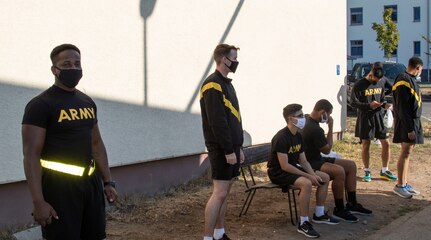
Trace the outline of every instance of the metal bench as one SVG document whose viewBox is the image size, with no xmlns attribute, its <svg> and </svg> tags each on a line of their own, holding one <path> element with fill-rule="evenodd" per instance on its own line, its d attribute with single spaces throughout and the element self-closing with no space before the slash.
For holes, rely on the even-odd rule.
<svg viewBox="0 0 431 240">
<path fill-rule="evenodd" d="M 262 189 L 272 189 L 276 188 L 288 193 L 288 197 L 290 216 L 292 225 L 295 225 L 298 220 L 297 205 L 296 201 L 295 190 L 300 190 L 292 186 L 283 188 L 269 181 L 261 182 L 256 182 L 252 167 L 254 165 L 267 162 L 270 156 L 271 144 L 263 144 L 259 145 L 256 145 L 244 148 L 245 161 L 241 164 L 240 168 L 242 176 L 243 176 L 246 189 L 245 192 L 247 195 L 240 213 L 239 217 L 246 214 L 251 204 L 255 194 L 257 190 Z M 295 218 L 293 218 L 293 211 L 293 207 L 295 211 Z"/>
</svg>

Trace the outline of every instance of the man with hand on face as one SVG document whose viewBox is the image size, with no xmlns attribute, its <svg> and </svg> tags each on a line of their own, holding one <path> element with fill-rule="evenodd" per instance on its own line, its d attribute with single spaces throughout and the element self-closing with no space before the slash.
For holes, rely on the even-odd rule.
<svg viewBox="0 0 431 240">
<path fill-rule="evenodd" d="M 395 121 L 393 143 L 401 143 L 401 150 L 397 165 L 398 175 L 399 176 L 398 183 L 394 188 L 394 192 L 398 195 L 404 198 L 412 198 L 413 195 L 418 195 L 421 193 L 414 189 L 407 181 L 410 156 L 415 145 L 416 144 L 424 144 L 423 133 L 421 122 L 422 105 L 420 88 L 416 80 L 420 76 L 423 67 L 423 63 L 421 59 L 417 57 L 412 57 L 409 61 L 407 71 L 398 75 L 394 83 L 393 90 L 394 99 Z"/>
<path fill-rule="evenodd" d="M 31 100 L 26 106 L 22 124 L 22 133 L 25 174 L 33 202 L 33 217 L 42 227 L 42 235 L 46 240 L 57 239 L 65 240 L 88 239 L 98 240 L 106 238 L 105 229 L 105 209 L 104 192 L 109 203 L 115 201 L 117 197 L 115 185 L 111 178 L 106 150 L 100 134 L 97 122 L 97 107 L 91 98 L 75 88 L 82 76 L 81 59 L 80 51 L 76 46 L 69 44 L 64 44 L 54 48 L 50 55 L 52 63 L 51 71 L 55 77 L 55 82 L 53 86 Z"/>
<path fill-rule="evenodd" d="M 207 203 L 205 210 L 205 227 L 204 240 L 220 239 L 227 240 L 231 239 L 225 234 L 224 224 L 227 207 L 227 200 L 233 181 L 239 174 L 239 166 L 244 160 L 244 154 L 242 150 L 243 138 L 243 134 L 242 121 L 238 101 L 235 90 L 232 84 L 232 79 L 227 77 L 230 72 L 235 73 L 238 64 L 237 57 L 238 48 L 232 45 L 220 44 L 215 49 L 213 55 L 216 65 L 216 69 L 214 73 L 207 77 L 201 88 L 200 101 L 204 137 L 211 166 L 213 182 L 213 192 Z"/>
<path fill-rule="evenodd" d="M 343 159 L 328 157 L 324 157 L 320 154 L 330 154 L 333 144 L 333 120 L 331 116 L 333 108 L 332 104 L 327 99 L 320 99 L 315 105 L 308 118 L 302 133 L 305 148 L 304 149 L 306 157 L 313 169 L 327 173 L 332 181 L 332 189 L 335 202 L 335 208 L 333 212 L 333 216 L 339 219 L 349 222 L 358 222 L 358 218 L 351 213 L 363 215 L 371 215 L 373 212 L 365 208 L 357 202 L 356 193 L 356 173 L 357 169 L 354 161 Z M 328 125 L 328 132 L 326 136 L 324 130 L 320 127 L 319 123 L 323 123 Z M 344 201 L 345 191 L 347 192 L 346 207 L 344 207 Z"/>
<path fill-rule="evenodd" d="M 384 75 L 383 66 L 381 62 L 377 62 L 372 65 L 370 73 L 364 78 L 357 81 L 354 85 L 352 91 L 352 106 L 358 109 L 358 113 L 355 131 L 355 136 L 360 138 L 362 146 L 362 159 L 364 166 L 364 172 L 363 181 L 367 182 L 371 182 L 370 157 L 370 143 L 374 138 L 379 139 L 382 147 L 382 151 L 381 155 L 382 161 L 382 167 L 380 173 L 380 178 L 386 180 L 397 180 L 397 177 L 392 174 L 389 170 L 390 151 L 389 146 L 389 142 L 387 138 L 388 129 L 384 124 L 384 119 L 385 109 L 389 112 L 392 105 L 385 102 L 385 80 L 381 80 Z"/>
<path fill-rule="evenodd" d="M 339 221 L 327 215 L 324 210 L 324 205 L 327 194 L 329 182 L 329 178 L 328 174 L 318 171 L 313 170 L 307 160 L 303 151 L 303 144 L 301 134 L 298 132 L 304 127 L 306 120 L 302 111 L 302 106 L 298 104 L 289 104 L 283 110 L 283 116 L 286 122 L 287 126 L 280 130 L 272 139 L 271 156 L 268 162 L 268 175 L 271 181 L 283 188 L 292 185 L 300 190 L 299 198 L 300 214 L 300 223 L 297 230 L 300 233 L 311 238 L 318 238 L 320 235 L 312 226 L 308 217 L 312 186 L 317 186 L 316 195 L 316 208 L 312 220 L 314 223 L 338 224 Z"/>
</svg>

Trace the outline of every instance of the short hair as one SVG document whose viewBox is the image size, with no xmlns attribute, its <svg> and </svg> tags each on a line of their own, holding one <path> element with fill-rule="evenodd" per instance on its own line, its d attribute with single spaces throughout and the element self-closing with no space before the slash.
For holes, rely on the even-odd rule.
<svg viewBox="0 0 431 240">
<path fill-rule="evenodd" d="M 381 62 L 376 62 L 372 64 L 372 70 L 379 69 L 383 69 L 383 63 Z"/>
<path fill-rule="evenodd" d="M 214 60 L 218 66 L 219 62 L 220 63 L 223 56 L 227 56 L 233 48 L 233 50 L 237 50 L 241 49 L 237 47 L 232 45 L 224 44 L 221 44 L 217 45 L 214 51 L 213 56 Z"/>
<path fill-rule="evenodd" d="M 79 48 L 72 44 L 62 44 L 58 46 L 57 46 L 51 51 L 50 58 L 53 65 L 55 65 L 55 64 L 57 60 L 58 55 L 62 52 L 66 50 L 74 50 L 81 54 Z"/>
<path fill-rule="evenodd" d="M 302 105 L 298 104 L 290 104 L 283 108 L 283 116 L 287 123 L 288 117 L 293 116 L 293 114 L 301 110 L 302 109 Z"/>
<path fill-rule="evenodd" d="M 313 110 L 315 111 L 326 110 L 324 111 L 329 112 L 333 110 L 333 106 L 332 105 L 329 101 L 325 99 L 322 99 L 318 101 L 317 102 L 315 105 Z"/>
<path fill-rule="evenodd" d="M 423 60 L 422 62 L 421 58 L 417 57 L 413 57 L 409 59 L 408 66 L 412 68 L 417 68 L 419 66 L 423 66 Z"/>
</svg>

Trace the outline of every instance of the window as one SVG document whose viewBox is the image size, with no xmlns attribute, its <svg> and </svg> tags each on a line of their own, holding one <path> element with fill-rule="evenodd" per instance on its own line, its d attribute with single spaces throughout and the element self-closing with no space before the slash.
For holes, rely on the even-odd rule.
<svg viewBox="0 0 431 240">
<path fill-rule="evenodd" d="M 416 22 L 420 22 L 420 7 L 413 7 L 413 21 Z"/>
<path fill-rule="evenodd" d="M 363 8 L 352 8 L 350 9 L 351 17 L 351 25 L 362 25 L 363 23 Z"/>
<path fill-rule="evenodd" d="M 392 52 L 392 57 L 396 57 L 397 55 L 397 49 L 398 48 L 394 49 L 393 54 Z M 384 53 L 385 58 L 387 55 L 386 50 Z"/>
<path fill-rule="evenodd" d="M 420 41 L 414 41 L 413 44 L 414 56 L 420 56 L 421 48 L 421 46 Z"/>
<path fill-rule="evenodd" d="M 363 40 L 352 40 L 351 43 L 351 56 L 361 58 L 363 57 Z"/>
<path fill-rule="evenodd" d="M 391 17 L 392 21 L 397 22 L 397 5 L 386 5 L 388 6 L 384 6 L 384 10 L 386 11 L 386 9 L 392 8 L 393 12 L 392 10 L 392 14 Z"/>
</svg>

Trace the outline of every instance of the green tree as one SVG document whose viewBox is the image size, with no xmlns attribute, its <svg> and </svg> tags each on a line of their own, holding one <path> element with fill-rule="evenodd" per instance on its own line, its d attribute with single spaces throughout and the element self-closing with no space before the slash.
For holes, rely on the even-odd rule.
<svg viewBox="0 0 431 240">
<path fill-rule="evenodd" d="M 372 24 L 372 29 L 376 32 L 377 36 L 376 40 L 379 44 L 380 49 L 384 51 L 388 60 L 392 57 L 393 52 L 397 49 L 400 37 L 398 32 L 396 23 L 392 21 L 391 15 L 392 15 L 393 8 L 389 8 L 384 11 L 383 16 L 383 23 L 378 24 L 374 22 Z"/>
</svg>

